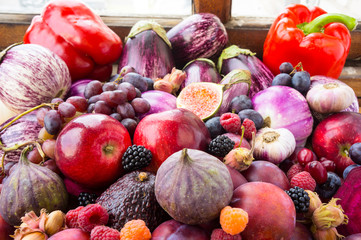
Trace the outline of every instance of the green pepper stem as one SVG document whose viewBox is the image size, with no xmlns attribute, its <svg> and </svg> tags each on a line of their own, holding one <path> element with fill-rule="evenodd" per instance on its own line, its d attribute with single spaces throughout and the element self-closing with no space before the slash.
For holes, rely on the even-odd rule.
<svg viewBox="0 0 361 240">
<path fill-rule="evenodd" d="M 343 14 L 327 13 L 328 14 L 323 14 L 319 16 L 312 21 L 303 25 L 300 26 L 300 27 L 306 35 L 311 34 L 309 33 L 321 32 L 325 25 L 336 22 L 341 23 L 342 23 L 351 31 L 355 29 L 358 23 L 356 19 L 352 17 Z"/>
</svg>

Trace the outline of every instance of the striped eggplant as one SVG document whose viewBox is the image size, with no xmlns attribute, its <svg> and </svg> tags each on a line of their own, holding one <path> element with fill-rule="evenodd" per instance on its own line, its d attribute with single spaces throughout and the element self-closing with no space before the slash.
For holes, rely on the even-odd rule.
<svg viewBox="0 0 361 240">
<path fill-rule="evenodd" d="M 189 61 L 199 58 L 211 58 L 216 55 L 219 54 L 226 45 L 228 41 L 228 35 L 224 25 L 216 15 L 209 13 L 201 13 L 197 14 L 194 14 L 186 18 L 167 32 L 167 36 L 172 45 L 172 51 L 177 67 L 181 68 Z"/>
<path fill-rule="evenodd" d="M 48 168 L 32 163 L 27 159 L 26 154 L 31 149 L 29 145 L 23 150 L 18 164 L 14 166 L 10 175 L 4 182 L 0 196 L 0 213 L 4 220 L 11 225 L 19 226 L 21 222 L 21 218 L 28 212 L 33 211 L 39 216 L 41 209 L 45 208 L 49 212 L 56 210 L 67 211 L 68 195 L 62 179 L 58 175 Z"/>
<path fill-rule="evenodd" d="M 249 94 L 249 97 L 253 97 L 256 93 L 262 90 L 271 86 L 274 76 L 269 69 L 265 66 L 261 60 L 256 57 L 254 53 L 247 49 L 242 49 L 235 45 L 231 45 L 222 51 L 222 53 L 218 60 L 217 68 L 220 73 L 225 75 L 235 69 L 241 69 L 250 71 L 252 75 L 251 80 L 252 82 Z"/>
<path fill-rule="evenodd" d="M 171 49 L 171 44 L 166 36 L 166 32 L 162 26 L 154 21 L 149 21 L 146 20 L 142 21 L 138 21 L 132 28 L 129 34 L 125 40 L 125 45 L 121 54 L 118 69 L 118 74 L 124 66 L 129 66 L 134 68 L 136 72 L 143 76 L 154 80 L 158 78 L 163 78 L 166 74 L 170 73 L 175 64 Z"/>
<path fill-rule="evenodd" d="M 63 60 L 57 55 L 46 48 L 35 44 L 20 44 L 22 45 L 11 46 L 0 53 L 0 124 L 12 117 L 30 108 L 46 102 L 50 102 L 52 98 L 58 97 L 63 98 L 66 94 L 71 84 L 71 77 L 67 66 Z"/>
<path fill-rule="evenodd" d="M 42 127 L 38 122 L 36 116 L 36 110 L 30 113 L 23 116 L 17 120 L 8 127 L 0 131 L 0 141 L 3 147 L 7 148 L 12 147 L 16 144 L 20 144 L 37 140 L 39 131 Z M 19 149 L 7 152 L 4 159 L 5 163 L 10 162 L 18 162 L 21 152 L 23 148 L 19 148 Z M 10 118 L 9 120 L 0 125 L 0 129 L 9 122 L 14 118 Z M 0 159 L 1 159 L 4 151 L 0 150 Z"/>
<path fill-rule="evenodd" d="M 196 59 L 191 61 L 184 66 L 183 70 L 186 74 L 186 78 L 183 82 L 181 86 L 181 88 L 183 88 L 189 84 L 195 82 L 208 82 L 219 83 L 222 79 L 216 68 L 216 67 L 213 61 L 209 59 L 203 58 L 198 58 Z"/>
</svg>

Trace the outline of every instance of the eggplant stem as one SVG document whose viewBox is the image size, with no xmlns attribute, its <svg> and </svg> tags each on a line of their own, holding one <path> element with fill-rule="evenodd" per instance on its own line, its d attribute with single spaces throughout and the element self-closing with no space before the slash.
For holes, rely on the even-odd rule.
<svg viewBox="0 0 361 240">
<path fill-rule="evenodd" d="M 61 103 L 58 102 L 56 103 L 43 103 L 28 110 L 18 115 L 8 123 L 1 128 L 0 131 L 0 132 L 7 128 L 8 127 L 17 120 L 29 113 L 38 109 L 42 107 L 52 107 L 50 108 L 55 109 L 53 108 Z"/>
</svg>

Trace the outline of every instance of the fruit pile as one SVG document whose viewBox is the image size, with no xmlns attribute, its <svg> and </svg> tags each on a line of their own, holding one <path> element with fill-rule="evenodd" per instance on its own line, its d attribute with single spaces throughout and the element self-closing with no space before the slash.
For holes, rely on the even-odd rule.
<svg viewBox="0 0 361 240">
<path fill-rule="evenodd" d="M 107 240 L 190 239 L 204 240 L 305 239 L 325 240 L 330 239 L 357 239 L 361 234 L 360 220 L 361 186 L 361 116 L 356 95 L 345 83 L 326 75 L 311 75 L 304 66 L 309 64 L 282 61 L 273 72 L 250 51 L 233 45 L 226 47 L 228 36 L 224 26 L 214 14 L 204 13 L 190 16 L 168 31 L 154 21 L 140 21 L 132 28 L 123 45 L 119 39 L 118 56 L 111 57 L 119 59 L 117 71 L 109 74 L 105 50 L 102 57 L 92 52 L 94 58 L 103 64 L 91 66 L 94 75 L 88 79 L 78 79 L 81 67 L 70 60 L 68 55 L 58 47 L 47 45 L 59 62 L 64 57 L 64 72 L 71 84 L 63 79 L 52 79 L 48 87 L 49 95 L 40 102 L 26 103 L 26 110 L 18 112 L 8 103 L 7 119 L 0 126 L 0 239 L 41 239 Z M 32 52 L 32 45 L 39 43 L 34 36 L 37 25 L 35 21 L 27 32 L 26 45 Z M 47 4 L 64 11 L 69 3 L 65 0 L 55 0 Z M 86 58 L 85 50 L 68 39 L 67 49 L 74 47 Z M 99 24 L 99 33 L 110 38 L 108 27 Z M 88 8 L 80 2 L 71 1 L 78 7 Z M 108 49 L 107 42 L 101 42 L 98 47 Z M 24 90 L 13 94 L 31 94 Z M 67 37 L 57 32 L 59 39 Z"/>
</svg>

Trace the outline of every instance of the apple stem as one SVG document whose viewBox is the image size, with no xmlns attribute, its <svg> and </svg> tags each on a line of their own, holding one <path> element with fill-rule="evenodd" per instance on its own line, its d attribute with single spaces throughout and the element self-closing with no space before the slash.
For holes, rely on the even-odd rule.
<svg viewBox="0 0 361 240">
<path fill-rule="evenodd" d="M 103 149 L 106 154 L 111 153 L 113 152 L 114 148 L 113 146 L 109 145 L 108 145 L 103 148 L 105 149 Z"/>
</svg>

